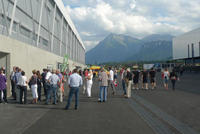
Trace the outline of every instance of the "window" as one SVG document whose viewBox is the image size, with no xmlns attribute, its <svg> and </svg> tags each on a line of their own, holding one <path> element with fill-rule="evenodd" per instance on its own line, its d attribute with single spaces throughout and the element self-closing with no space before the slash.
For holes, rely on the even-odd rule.
<svg viewBox="0 0 200 134">
<path fill-rule="evenodd" d="M 37 36 L 34 32 L 32 35 L 32 38 L 35 42 L 37 40 Z"/>
<path fill-rule="evenodd" d="M 48 40 L 44 39 L 43 37 L 42 40 L 43 45 L 48 46 Z"/>
<path fill-rule="evenodd" d="M 2 14 L 0 14 L 0 24 L 4 26 L 5 26 L 5 27 L 10 25 L 11 19 L 7 17 Z"/>
<path fill-rule="evenodd" d="M 17 25 L 19 25 L 15 22 L 13 22 L 13 31 L 17 32 Z"/>
<path fill-rule="evenodd" d="M 22 26 L 20 26 L 20 33 L 26 37 L 30 38 L 30 35 L 31 31 L 26 28 Z"/>
</svg>

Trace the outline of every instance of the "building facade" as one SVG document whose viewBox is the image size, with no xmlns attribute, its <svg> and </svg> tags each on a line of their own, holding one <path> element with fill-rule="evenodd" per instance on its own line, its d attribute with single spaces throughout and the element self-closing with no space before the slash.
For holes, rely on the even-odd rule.
<svg viewBox="0 0 200 134">
<path fill-rule="evenodd" d="M 200 54 L 200 28 L 193 30 L 182 35 L 178 36 L 173 39 L 173 58 L 174 60 L 181 59 L 189 59 L 187 60 L 191 62 L 194 61 L 199 62 Z"/>
<path fill-rule="evenodd" d="M 58 69 L 63 62 L 65 56 L 68 60 L 68 69 L 71 70 L 76 67 L 85 67 L 85 48 L 83 43 L 74 25 L 65 9 L 64 5 L 62 0 L 0 0 L 0 66 L 5 67 L 7 71 L 7 75 L 9 74 L 13 66 L 18 66 L 22 68 L 26 73 L 28 77 L 31 76 L 31 70 L 34 69 L 42 70 L 44 68 L 51 68 Z"/>
</svg>

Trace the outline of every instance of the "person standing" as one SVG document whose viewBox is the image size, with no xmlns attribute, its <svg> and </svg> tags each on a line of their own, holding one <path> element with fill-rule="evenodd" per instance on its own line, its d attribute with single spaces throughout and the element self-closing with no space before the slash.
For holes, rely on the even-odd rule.
<svg viewBox="0 0 200 134">
<path fill-rule="evenodd" d="M 83 94 L 85 94 L 86 90 L 87 83 L 88 69 L 85 69 L 84 73 L 83 82 Z"/>
<path fill-rule="evenodd" d="M 130 73 L 130 68 L 127 68 L 126 78 L 127 90 L 127 95 L 124 97 L 129 98 L 131 97 L 131 92 L 132 78 L 133 78 L 131 72 Z"/>
<path fill-rule="evenodd" d="M 15 79 L 16 91 L 16 101 L 19 102 L 20 100 L 20 90 L 19 79 L 21 76 L 21 68 L 17 67 L 16 70 L 15 77 L 14 75 Z"/>
<path fill-rule="evenodd" d="M 156 75 L 156 70 L 155 72 L 154 68 L 151 68 L 150 73 L 149 71 L 150 80 L 152 88 L 153 90 L 156 86 L 156 79 L 155 81 L 156 77 L 155 79 Z"/>
<path fill-rule="evenodd" d="M 3 97 L 4 103 L 7 103 L 7 88 L 6 90 L 7 84 L 6 77 L 3 73 L 3 71 L 1 68 L 0 73 L 0 103 L 2 103 L 2 95 L 3 93 Z"/>
<path fill-rule="evenodd" d="M 42 76 L 40 75 L 40 71 L 38 70 L 36 74 L 37 74 L 37 87 L 38 97 L 38 101 L 41 101 L 41 95 L 42 81 Z"/>
<path fill-rule="evenodd" d="M 12 96 L 14 99 L 15 101 L 16 99 L 16 90 L 15 92 L 16 87 L 15 78 L 16 68 L 14 65 L 13 70 L 11 73 L 10 77 L 12 90 Z"/>
<path fill-rule="evenodd" d="M 46 104 L 48 104 L 50 97 L 51 93 L 53 93 L 54 99 L 54 100 L 53 104 L 56 105 L 56 98 L 57 100 L 56 95 L 57 91 L 59 82 L 60 82 L 60 79 L 56 73 L 56 70 L 53 70 L 52 72 L 53 74 L 49 77 L 48 81 L 50 84 L 50 90 L 47 94 L 47 97 Z"/>
<path fill-rule="evenodd" d="M 138 68 L 134 68 L 134 71 L 132 72 L 133 74 L 133 89 L 135 89 L 139 90 L 139 84 L 138 86 L 139 78 L 139 74 L 140 74 L 138 70 L 136 69 Z"/>
<path fill-rule="evenodd" d="M 44 92 L 45 97 L 47 93 L 46 85 L 46 81 L 45 78 L 47 73 L 47 69 L 43 69 L 43 72 L 41 76 L 42 76 L 42 81 Z"/>
<path fill-rule="evenodd" d="M 50 77 L 52 74 L 48 68 L 47 71 L 45 79 L 46 91 L 46 101 L 47 99 L 48 92 L 51 92 L 50 89 L 51 91 L 50 86 L 50 85 L 48 81 Z"/>
<path fill-rule="evenodd" d="M 111 86 L 112 90 L 112 94 L 115 95 L 115 89 L 113 81 L 114 81 L 114 73 L 111 67 L 109 67 L 109 81 L 108 85 L 109 83 L 108 87 Z"/>
<path fill-rule="evenodd" d="M 22 99 L 23 95 L 24 97 L 24 104 L 27 104 L 27 77 L 25 76 L 25 72 L 23 71 L 22 70 L 21 75 L 19 79 L 20 93 L 20 104 L 23 104 Z"/>
<path fill-rule="evenodd" d="M 123 95 L 126 96 L 127 95 L 126 90 L 126 72 L 123 68 L 121 71 L 121 78 L 123 91 L 124 92 Z"/>
<path fill-rule="evenodd" d="M 37 85 L 37 78 L 38 80 L 37 76 L 36 72 L 37 74 L 36 70 L 33 70 L 32 72 L 33 74 L 29 81 L 29 83 L 32 93 L 33 99 L 32 103 L 35 104 L 37 103 L 38 98 Z"/>
<path fill-rule="evenodd" d="M 174 68 L 170 74 L 170 77 L 172 85 L 172 88 L 175 92 L 175 84 L 178 78 L 178 77 L 176 73 Z"/>
<path fill-rule="evenodd" d="M 93 75 L 92 70 L 89 70 L 89 71 L 88 75 L 86 79 L 87 79 L 87 93 L 89 99 L 91 96 L 91 90 L 93 82 Z"/>
<path fill-rule="evenodd" d="M 63 101 L 64 87 L 64 83 L 63 85 L 64 79 L 64 77 L 62 73 L 58 70 L 56 70 L 56 75 L 59 77 L 58 90 L 57 94 L 60 102 L 62 103 Z"/>
<path fill-rule="evenodd" d="M 75 110 L 79 109 L 78 108 L 79 91 L 79 89 L 82 84 L 82 80 L 81 76 L 77 73 L 77 69 L 74 69 L 73 72 L 72 76 L 71 74 L 68 80 L 68 82 L 70 90 L 68 98 L 68 102 L 65 108 L 67 110 L 69 109 L 71 101 L 72 101 L 72 97 L 74 93 L 75 95 Z"/>
<path fill-rule="evenodd" d="M 148 90 L 148 73 L 145 68 L 142 72 L 142 78 L 143 82 L 142 89 L 144 89 Z"/>
<path fill-rule="evenodd" d="M 106 73 L 104 68 L 102 68 L 102 72 L 99 74 L 100 88 L 99 99 L 100 97 L 99 102 L 106 102 L 107 100 L 107 91 L 108 81 L 108 77 L 107 73 Z"/>
<path fill-rule="evenodd" d="M 166 67 L 163 73 L 164 81 L 164 86 L 166 90 L 168 90 L 168 86 L 169 76 L 170 76 L 169 72 L 167 68 Z"/>
</svg>

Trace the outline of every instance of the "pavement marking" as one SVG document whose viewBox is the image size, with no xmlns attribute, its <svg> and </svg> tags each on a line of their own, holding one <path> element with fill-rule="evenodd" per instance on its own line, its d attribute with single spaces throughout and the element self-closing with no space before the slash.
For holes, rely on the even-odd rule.
<svg viewBox="0 0 200 134">
<path fill-rule="evenodd" d="M 137 95 L 134 93 L 132 93 L 133 98 L 140 103 L 150 110 L 151 112 L 155 114 L 160 118 L 169 124 L 180 132 L 180 133 L 185 134 L 200 134 L 193 129 L 187 125 L 179 121 L 170 115 L 165 112 L 164 112 L 159 108 L 153 104 L 147 101 L 141 97 Z"/>
<path fill-rule="evenodd" d="M 158 119 L 155 117 L 153 117 L 153 114 L 147 111 L 141 106 L 131 99 L 128 99 L 128 101 L 132 109 L 137 112 L 139 116 L 151 127 L 156 134 L 174 134 L 171 130 Z"/>
<path fill-rule="evenodd" d="M 22 134 L 26 132 L 25 131 L 33 125 L 40 119 L 48 112 L 51 110 L 47 110 L 45 111 L 38 116 L 36 116 L 34 120 L 29 124 L 28 124 L 23 128 L 22 129 L 19 133 L 18 131 L 18 134 Z"/>
<path fill-rule="evenodd" d="M 154 115 L 146 110 L 132 99 L 129 99 L 127 100 L 133 110 L 148 124 L 156 134 L 174 134 L 174 132 L 172 132 L 170 128 L 161 122 L 157 117 L 153 116 Z M 118 90 L 118 92 L 122 93 L 123 92 Z"/>
</svg>

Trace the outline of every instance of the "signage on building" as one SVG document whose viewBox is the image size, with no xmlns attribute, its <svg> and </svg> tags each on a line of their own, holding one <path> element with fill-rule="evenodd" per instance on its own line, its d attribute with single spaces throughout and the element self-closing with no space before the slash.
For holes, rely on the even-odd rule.
<svg viewBox="0 0 200 134">
<path fill-rule="evenodd" d="M 63 72 L 67 69 L 68 63 L 68 55 L 65 55 L 63 59 L 63 62 L 61 71 Z"/>
</svg>

